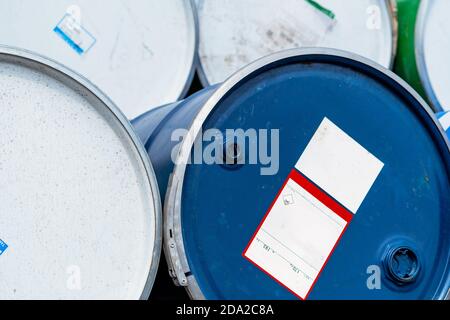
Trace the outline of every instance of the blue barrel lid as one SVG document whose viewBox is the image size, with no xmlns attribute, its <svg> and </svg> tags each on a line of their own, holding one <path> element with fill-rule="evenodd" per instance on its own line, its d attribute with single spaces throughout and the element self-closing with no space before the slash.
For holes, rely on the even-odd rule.
<svg viewBox="0 0 450 320">
<path fill-rule="evenodd" d="M 174 230 L 182 233 L 182 265 L 188 263 L 189 292 L 195 298 L 220 299 L 296 299 L 295 295 L 242 255 L 289 176 L 326 118 L 353 139 L 383 165 L 309 294 L 308 299 L 444 299 L 449 290 L 450 215 L 450 154 L 447 140 L 432 111 L 414 91 L 394 74 L 364 59 L 340 52 L 315 49 L 284 52 L 263 59 L 241 71 L 220 87 L 201 110 L 191 130 L 206 129 L 279 129 L 279 171 L 274 175 L 261 175 L 261 165 L 242 165 L 231 169 L 222 165 L 193 164 L 177 165 L 169 187 L 165 211 L 169 217 L 176 216 Z M 187 141 L 179 152 L 186 157 L 193 151 Z M 332 192 L 328 197 L 343 204 Z M 351 211 L 352 205 L 342 205 Z"/>
</svg>

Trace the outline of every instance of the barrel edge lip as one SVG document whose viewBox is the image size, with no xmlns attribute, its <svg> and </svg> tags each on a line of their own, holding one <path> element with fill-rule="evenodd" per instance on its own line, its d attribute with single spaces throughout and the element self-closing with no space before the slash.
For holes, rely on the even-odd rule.
<svg viewBox="0 0 450 320">
<path fill-rule="evenodd" d="M 431 0 L 421 0 L 417 14 L 414 39 L 415 45 L 415 50 L 414 54 L 416 61 L 417 69 L 422 87 L 423 87 L 426 95 L 433 109 L 437 112 L 446 111 L 439 101 L 430 79 L 426 63 L 425 54 L 425 45 L 424 41 L 425 37 L 425 32 L 427 16 L 429 13 L 431 6 Z"/>
<path fill-rule="evenodd" d="M 185 98 L 191 87 L 197 69 L 200 64 L 198 56 L 199 48 L 199 21 L 195 3 L 195 0 L 188 0 L 183 4 L 190 9 L 188 9 L 190 15 L 191 19 L 190 19 L 193 26 L 193 43 L 190 44 L 193 46 L 192 54 L 190 56 L 191 65 L 188 73 L 186 79 L 185 83 L 177 99 L 178 100 Z"/>
<path fill-rule="evenodd" d="M 148 300 L 155 281 L 162 249 L 162 208 L 160 196 L 155 173 L 153 167 L 142 143 L 136 134 L 130 122 L 124 114 L 107 95 L 85 77 L 73 70 L 52 59 L 28 50 L 4 45 L 0 45 L 0 61 L 3 56 L 9 56 L 23 61 L 27 61 L 51 70 L 55 71 L 61 75 L 75 82 L 99 99 L 104 106 L 114 117 L 119 123 L 127 134 L 138 154 L 148 178 L 149 185 L 152 192 L 152 206 L 154 210 L 155 220 L 155 238 L 154 249 L 150 266 L 145 284 L 140 296 L 135 299 Z"/>
<path fill-rule="evenodd" d="M 389 65 L 389 69 L 392 70 L 394 69 L 395 63 L 397 57 L 398 51 L 398 46 L 400 34 L 399 31 L 398 9 L 398 5 L 396 0 L 386 0 L 388 9 L 388 14 L 390 17 L 390 21 L 392 38 L 392 42 L 391 47 L 392 45 L 391 54 L 391 59 Z"/>
<path fill-rule="evenodd" d="M 275 53 L 260 59 L 241 69 L 218 87 L 217 89 L 203 106 L 197 115 L 194 119 L 188 135 L 193 137 L 197 136 L 204 122 L 217 105 L 228 92 L 251 76 L 261 68 L 268 67 L 276 63 L 289 63 L 288 60 L 301 56 L 324 56 L 338 58 L 356 62 L 361 65 L 371 68 L 394 81 L 417 101 L 437 128 L 442 138 L 446 145 L 446 150 L 450 153 L 450 143 L 445 132 L 439 122 L 432 109 L 420 95 L 405 81 L 392 71 L 367 58 L 360 56 L 356 54 L 336 49 L 322 48 L 296 48 Z M 178 163 L 174 164 L 174 168 L 168 185 L 164 208 L 164 219 L 174 225 L 174 230 L 180 230 L 177 237 L 183 239 L 183 233 L 181 223 L 181 207 L 184 179 L 187 166 L 186 164 L 191 152 L 192 145 L 188 145 L 190 141 L 185 140 L 181 146 L 178 156 L 184 158 Z M 199 285 L 194 274 L 189 274 L 187 284 L 183 285 L 192 299 L 197 300 L 205 300 L 206 298 Z M 165 252 L 169 266 L 173 270 L 174 262 L 179 265 L 183 265 L 183 261 L 188 262 L 187 256 L 183 246 L 175 249 L 177 254 L 175 257 L 170 254 L 171 249 L 165 247 Z M 444 299 L 447 291 L 444 287 L 445 293 L 434 293 L 434 299 L 440 300 Z M 191 270 L 183 270 L 188 274 Z M 173 261 L 174 258 L 179 259 L 179 261 Z"/>
</svg>

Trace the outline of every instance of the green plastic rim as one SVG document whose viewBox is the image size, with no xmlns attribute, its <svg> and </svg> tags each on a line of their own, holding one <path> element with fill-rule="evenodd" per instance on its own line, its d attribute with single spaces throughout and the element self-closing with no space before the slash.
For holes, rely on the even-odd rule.
<svg viewBox="0 0 450 320">
<path fill-rule="evenodd" d="M 397 0 L 399 33 L 398 44 L 398 49 L 394 67 L 394 71 L 411 85 L 420 95 L 426 99 L 425 91 L 422 85 L 418 71 L 415 53 L 415 33 L 417 17 L 420 4 L 420 0 Z"/>
</svg>

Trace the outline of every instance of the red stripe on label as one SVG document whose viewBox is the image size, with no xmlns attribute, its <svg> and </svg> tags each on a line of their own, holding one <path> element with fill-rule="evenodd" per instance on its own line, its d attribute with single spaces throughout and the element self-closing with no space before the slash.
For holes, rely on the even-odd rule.
<svg viewBox="0 0 450 320">
<path fill-rule="evenodd" d="M 301 173 L 294 169 L 291 172 L 288 179 L 291 179 L 297 183 L 312 195 L 318 200 L 338 215 L 347 222 L 349 222 L 353 219 L 354 215 L 335 200 L 329 196 L 321 190 L 301 174 Z"/>
</svg>

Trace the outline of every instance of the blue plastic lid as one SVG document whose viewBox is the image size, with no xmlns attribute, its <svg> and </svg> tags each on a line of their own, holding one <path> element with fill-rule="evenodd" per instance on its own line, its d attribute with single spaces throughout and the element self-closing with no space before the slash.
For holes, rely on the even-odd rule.
<svg viewBox="0 0 450 320">
<path fill-rule="evenodd" d="M 183 185 L 181 208 L 181 224 L 185 251 L 191 272 L 202 294 L 209 299 L 296 299 L 295 295 L 243 257 L 243 253 L 286 180 L 324 120 L 328 119 L 385 165 L 380 172 L 312 289 L 308 299 L 443 299 L 449 288 L 450 210 L 449 148 L 436 119 L 418 96 L 390 72 L 333 54 L 308 54 L 296 56 L 286 56 L 251 73 L 229 88 L 203 124 L 203 131 L 213 127 L 224 132 L 228 129 L 280 129 L 279 172 L 274 176 L 261 176 L 261 165 L 244 165 L 231 169 L 221 165 L 191 164 L 186 167 Z M 373 288 L 368 284 L 379 270 L 381 283 Z"/>
</svg>

